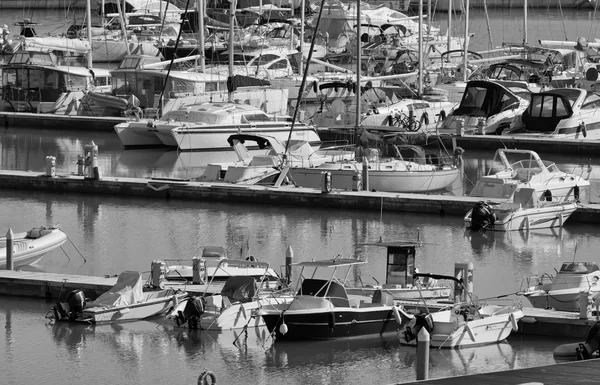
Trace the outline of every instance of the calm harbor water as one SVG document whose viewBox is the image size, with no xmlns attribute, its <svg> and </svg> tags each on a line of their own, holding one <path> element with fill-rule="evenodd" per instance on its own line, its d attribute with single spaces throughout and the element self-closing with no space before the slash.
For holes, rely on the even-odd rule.
<svg viewBox="0 0 600 385">
<path fill-rule="evenodd" d="M 356 248 L 354 244 L 378 240 L 414 240 L 418 234 L 424 242 L 417 255 L 417 265 L 422 272 L 451 273 L 455 262 L 473 262 L 475 267 L 475 292 L 481 299 L 517 293 L 523 277 L 551 271 L 567 259 L 599 261 L 600 234 L 596 226 L 568 222 L 563 230 L 507 234 L 498 233 L 474 234 L 464 232 L 461 217 L 398 213 L 188 201 L 170 201 L 135 198 L 0 190 L 0 232 L 25 230 L 38 225 L 59 225 L 69 235 L 69 242 L 26 270 L 96 275 L 115 275 L 125 270 L 149 271 L 152 260 L 179 258 L 188 260 L 199 253 L 204 245 L 224 245 L 233 258 L 246 242 L 252 254 L 280 270 L 287 246 L 293 247 L 295 261 L 344 255 L 369 255 L 369 263 L 359 270 L 363 283 L 385 280 L 383 251 L 375 247 Z M 53 304 L 42 300 L 0 297 L 0 322 L 4 327 L 0 345 L 1 383 L 65 385 L 92 381 L 96 383 L 163 383 L 194 384 L 205 367 L 215 373 L 220 384 L 296 384 L 403 383 L 415 380 L 416 349 L 399 346 L 395 338 L 284 344 L 275 344 L 263 333 L 238 334 L 231 332 L 215 333 L 167 329 L 157 320 L 95 327 L 50 325 L 44 317 Z M 77 157 L 92 140 L 98 145 L 101 174 L 119 177 L 166 177 L 192 179 L 198 177 L 207 162 L 234 160 L 234 153 L 181 153 L 158 150 L 123 151 L 116 134 L 100 132 L 69 132 L 32 129 L 1 129 L 0 134 L 0 169 L 44 172 L 46 155 L 57 156 L 57 174 L 67 175 L 76 171 Z M 432 350 L 430 377 L 435 378 L 551 364 L 554 347 L 571 340 L 512 335 L 504 344 L 460 350 Z M 529 40 L 544 38 L 565 40 L 559 11 L 530 11 Z M 466 151 L 464 176 L 447 192 L 458 196 L 467 193 L 492 159 L 492 152 Z M 494 11 L 491 16 L 494 42 L 522 40 L 520 12 L 515 9 Z M 564 171 L 584 170 L 591 163 L 595 200 L 600 202 L 600 157 L 541 155 L 556 162 Z M 597 23 L 590 12 L 564 11 L 568 38 L 595 36 Z M 487 27 L 481 12 L 472 13 L 473 43 L 487 49 Z M 34 21 L 44 21 L 38 30 L 67 19 L 62 11 L 35 11 Z M 12 22 L 32 14 L 19 10 L 9 15 L 3 10 L 1 17 Z M 510 295 L 510 299 L 521 302 L 520 298 Z"/>
</svg>

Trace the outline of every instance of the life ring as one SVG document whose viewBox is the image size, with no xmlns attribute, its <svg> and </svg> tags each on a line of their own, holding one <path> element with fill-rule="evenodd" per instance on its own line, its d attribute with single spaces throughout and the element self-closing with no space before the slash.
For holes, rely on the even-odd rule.
<svg viewBox="0 0 600 385">
<path fill-rule="evenodd" d="M 215 374 L 210 371 L 206 370 L 199 376 L 197 384 L 200 385 L 211 385 L 217 384 L 216 378 Z"/>
</svg>

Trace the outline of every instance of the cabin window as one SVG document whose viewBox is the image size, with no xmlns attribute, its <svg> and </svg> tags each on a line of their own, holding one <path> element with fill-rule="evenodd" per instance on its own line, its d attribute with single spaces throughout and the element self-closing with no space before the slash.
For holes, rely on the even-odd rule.
<svg viewBox="0 0 600 385">
<path fill-rule="evenodd" d="M 248 114 L 243 116 L 242 121 L 252 122 L 261 121 L 268 121 L 270 120 L 268 116 L 265 114 Z"/>
<path fill-rule="evenodd" d="M 594 94 L 589 94 L 585 99 L 581 108 L 582 109 L 596 109 L 600 107 L 600 98 L 598 95 Z"/>
<path fill-rule="evenodd" d="M 252 64 L 253 65 L 265 65 L 271 62 L 280 58 L 280 56 L 271 54 L 266 54 L 268 55 L 263 55 L 257 58 Z"/>
<path fill-rule="evenodd" d="M 284 69 L 288 68 L 288 63 L 286 59 L 282 59 L 270 65 L 270 66 L 267 68 L 272 70 L 275 69 Z"/>
<path fill-rule="evenodd" d="M 86 77 L 69 75 L 65 75 L 66 85 L 67 83 L 67 89 L 71 91 L 78 90 L 84 90 L 87 88 L 88 84 L 88 80 Z"/>
<path fill-rule="evenodd" d="M 461 104 L 464 107 L 473 107 L 482 109 L 484 100 L 488 89 L 481 87 L 468 87 L 465 94 L 464 98 Z"/>
<path fill-rule="evenodd" d="M 3 75 L 3 84 L 7 86 L 14 87 L 17 85 L 17 74 L 16 70 L 10 69 L 5 69 Z"/>
<path fill-rule="evenodd" d="M 217 91 L 220 89 L 226 89 L 226 84 L 222 83 L 224 84 L 219 85 L 219 82 L 206 82 L 205 85 L 205 92 L 210 92 Z"/>
<path fill-rule="evenodd" d="M 176 96 L 181 96 L 181 94 L 189 95 L 193 95 L 194 93 L 194 83 L 188 81 L 178 80 L 171 80 L 171 92 L 173 93 L 180 94 Z"/>
</svg>

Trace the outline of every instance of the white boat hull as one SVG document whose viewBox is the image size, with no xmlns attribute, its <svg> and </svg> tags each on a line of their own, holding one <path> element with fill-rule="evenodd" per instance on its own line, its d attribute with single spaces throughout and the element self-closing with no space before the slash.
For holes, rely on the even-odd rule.
<svg viewBox="0 0 600 385">
<path fill-rule="evenodd" d="M 368 183 L 368 190 L 404 193 L 440 191 L 451 185 L 458 177 L 460 173 L 459 168 L 453 168 L 446 170 L 424 171 L 395 171 L 369 170 Z M 348 176 L 351 171 L 358 171 L 361 169 L 357 166 L 350 166 L 346 169 L 340 167 L 346 167 L 341 164 L 337 168 L 331 167 L 325 164 L 315 168 L 295 168 L 291 169 L 292 176 L 297 185 L 309 188 L 321 188 L 323 178 L 322 172 L 331 172 L 331 187 L 334 189 L 353 189 L 352 182 L 352 178 L 348 179 Z"/>
<path fill-rule="evenodd" d="M 565 311 L 578 312 L 580 309 L 580 298 L 582 289 L 579 287 L 569 289 L 563 289 L 547 291 L 542 290 L 525 293 L 523 294 L 528 300 L 534 308 L 547 309 L 555 309 L 561 311 Z M 597 293 L 600 289 L 599 287 L 598 290 L 594 291 L 592 295 Z"/>
<path fill-rule="evenodd" d="M 495 211 L 497 215 L 498 219 L 494 222 L 494 226 L 488 230 L 503 231 L 524 231 L 548 228 L 562 227 L 564 223 L 573 213 L 578 208 L 576 203 L 558 204 L 546 206 L 523 209 L 516 209 L 513 211 Z M 467 228 L 471 227 L 471 218 L 472 210 L 465 215 L 464 221 Z"/>
<path fill-rule="evenodd" d="M 117 124 L 114 129 L 122 143 L 124 147 L 134 148 L 135 147 L 160 147 L 165 145 L 163 143 L 156 134 L 156 130 L 152 125 L 145 121 L 141 121 L 139 122 L 129 122 Z"/>
<path fill-rule="evenodd" d="M 222 149 L 229 149 L 230 147 L 227 140 L 231 135 L 239 133 L 252 134 L 256 133 L 267 134 L 282 142 L 300 140 L 309 142 L 313 146 L 321 143 L 318 133 L 311 126 L 296 125 L 290 137 L 290 131 L 291 125 L 287 122 L 280 122 L 278 123 L 259 125 L 235 125 L 219 127 L 188 128 L 184 127 L 166 124 L 157 124 L 157 135 L 164 145 L 171 146 L 176 145 L 181 151 L 196 151 Z"/>
<path fill-rule="evenodd" d="M 430 314 L 433 320 L 433 329 L 430 333 L 430 346 L 438 348 L 458 348 L 492 344 L 500 342 L 506 339 L 513 330 L 518 330 L 518 322 L 523 316 L 522 310 L 512 309 L 508 310 L 506 307 L 489 305 L 480 309 L 483 318 L 470 320 L 465 322 L 462 314 L 458 315 L 454 314 L 455 309 L 436 312 Z M 401 343 L 407 345 L 417 345 L 417 339 L 407 340 L 406 333 L 399 333 Z"/>
<path fill-rule="evenodd" d="M 94 324 L 132 321 L 139 320 L 163 314 L 170 310 L 173 306 L 187 296 L 187 292 L 169 295 L 170 290 L 162 290 L 153 292 L 144 292 L 145 300 L 142 302 L 133 304 L 128 306 L 108 307 L 92 307 L 84 309 L 81 318 L 77 321 L 96 323 Z"/>
<path fill-rule="evenodd" d="M 424 299 L 447 298 L 451 295 L 452 291 L 449 287 L 437 286 L 438 287 L 420 288 L 422 289 L 412 288 L 398 288 L 376 287 L 350 287 L 346 289 L 348 294 L 357 295 L 364 295 L 372 297 L 374 293 L 380 290 L 392 295 L 394 299 L 401 300 L 415 300 Z"/>
<path fill-rule="evenodd" d="M 13 239 L 13 249 L 12 262 L 14 268 L 35 264 L 44 257 L 45 254 L 59 247 L 66 242 L 67 238 L 65 233 L 58 229 L 44 229 L 45 234 L 37 238 L 28 238 L 26 232 L 20 233 L 15 233 Z M 6 257 L 7 253 L 6 246 L 6 237 L 0 237 L 0 269 L 6 269 Z"/>
</svg>

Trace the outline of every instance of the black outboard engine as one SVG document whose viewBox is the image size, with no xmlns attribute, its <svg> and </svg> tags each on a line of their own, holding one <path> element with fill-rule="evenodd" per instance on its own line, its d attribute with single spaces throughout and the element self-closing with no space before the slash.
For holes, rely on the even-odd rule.
<svg viewBox="0 0 600 385">
<path fill-rule="evenodd" d="M 54 310 L 55 319 L 58 320 L 72 321 L 76 319 L 83 311 L 85 307 L 86 303 L 86 299 L 83 291 L 79 290 L 75 290 L 68 293 L 66 297 L 65 302 L 57 302 L 57 303 L 53 310 Z"/>
<path fill-rule="evenodd" d="M 471 229 L 477 231 L 481 231 L 489 229 L 493 229 L 496 217 L 493 208 L 488 204 L 482 201 L 477 202 L 472 210 L 471 217 Z"/>
<path fill-rule="evenodd" d="M 177 326 L 181 326 L 187 321 L 189 329 L 199 329 L 198 322 L 200 318 L 204 312 L 205 304 L 205 299 L 202 297 L 195 296 L 190 298 L 189 298 L 183 311 L 184 312 L 180 311 L 176 318 Z"/>
</svg>

